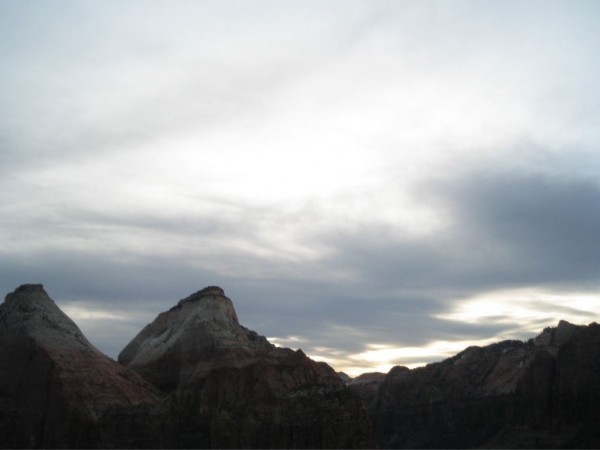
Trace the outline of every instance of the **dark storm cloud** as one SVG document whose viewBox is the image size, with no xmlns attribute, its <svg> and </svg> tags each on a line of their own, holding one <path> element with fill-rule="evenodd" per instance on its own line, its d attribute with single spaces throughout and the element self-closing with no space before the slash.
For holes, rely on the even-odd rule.
<svg viewBox="0 0 600 450">
<path fill-rule="evenodd" d="M 600 236 L 600 187 L 592 181 L 563 179 L 531 174 L 501 174 L 491 172 L 470 174 L 460 178 L 445 181 L 433 180 L 416 190 L 422 201 L 442 210 L 450 216 L 449 224 L 425 237 L 399 236 L 395 229 L 379 225 L 328 235 L 324 238 L 336 251 L 332 265 L 346 268 L 357 275 L 376 283 L 380 289 L 419 289 L 426 286 L 428 292 L 451 290 L 461 291 L 493 289 L 498 287 L 553 283 L 595 283 L 599 274 L 600 247 L 593 245 Z"/>
<path fill-rule="evenodd" d="M 483 173 L 438 188 L 432 195 L 440 195 L 459 216 L 461 230 L 456 230 L 465 248 L 489 257 L 489 262 L 480 267 L 472 266 L 463 279 L 467 282 L 470 275 L 484 283 L 521 284 L 550 284 L 585 285 L 597 282 L 599 273 L 600 247 L 594 245 L 600 236 L 600 186 L 592 180 L 534 175 L 488 174 Z"/>
</svg>

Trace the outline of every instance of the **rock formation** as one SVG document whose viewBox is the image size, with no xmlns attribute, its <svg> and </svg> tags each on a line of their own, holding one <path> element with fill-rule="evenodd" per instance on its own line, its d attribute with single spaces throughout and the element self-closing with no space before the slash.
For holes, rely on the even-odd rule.
<svg viewBox="0 0 600 450">
<path fill-rule="evenodd" d="M 145 328 L 120 354 L 122 365 L 108 358 L 91 345 L 74 323 L 61 311 L 40 285 L 24 285 L 8 295 L 0 310 L 0 447 L 153 448 L 194 448 L 269 447 L 273 448 L 368 447 L 373 445 L 370 424 L 358 397 L 348 391 L 336 373 L 327 364 L 314 362 L 301 352 L 274 347 L 264 338 L 240 325 L 232 303 L 220 288 L 209 287 L 181 301 Z"/>
<path fill-rule="evenodd" d="M 303 352 L 275 347 L 264 338 L 240 325 L 232 303 L 219 287 L 208 287 L 182 300 L 168 311 L 162 313 L 139 333 L 119 356 L 119 361 L 137 372 L 164 392 L 166 404 L 179 421 L 172 425 L 177 431 L 169 446 L 217 447 L 308 448 L 336 447 L 351 448 L 373 446 L 370 425 L 359 398 L 348 391 L 334 370 L 326 364 L 312 361 Z"/>
<path fill-rule="evenodd" d="M 25 285 L 10 293 L 0 307 L 0 447 L 123 448 L 340 448 L 374 447 L 393 448 L 509 447 L 513 448 L 600 447 L 600 325 L 576 326 L 563 321 L 526 342 L 506 341 L 484 347 L 470 347 L 447 360 L 412 370 L 397 366 L 386 375 L 374 373 L 352 379 L 321 362 L 314 362 L 301 351 L 274 347 L 264 338 L 240 325 L 233 304 L 219 287 L 208 287 L 182 300 L 143 329 L 119 355 L 119 364 L 98 351 L 39 285 Z"/>
<path fill-rule="evenodd" d="M 150 429 L 134 435 L 131 430 L 145 430 L 142 424 L 151 422 L 152 409 L 159 402 L 158 391 L 134 372 L 120 365 L 103 354 L 91 345 L 78 328 L 57 306 L 44 290 L 42 285 L 23 285 L 7 296 L 0 309 L 0 447 L 127 447 L 132 445 L 148 447 L 156 445 Z"/>
<path fill-rule="evenodd" d="M 513 448 L 600 447 L 600 437 L 600 326 L 594 323 L 588 326 L 577 326 L 561 321 L 557 328 L 549 328 L 536 338 L 527 342 L 506 341 L 484 347 L 470 347 L 450 359 L 412 370 L 397 366 L 388 373 L 370 408 L 380 446 L 387 448 L 465 448 L 480 447 Z"/>
</svg>

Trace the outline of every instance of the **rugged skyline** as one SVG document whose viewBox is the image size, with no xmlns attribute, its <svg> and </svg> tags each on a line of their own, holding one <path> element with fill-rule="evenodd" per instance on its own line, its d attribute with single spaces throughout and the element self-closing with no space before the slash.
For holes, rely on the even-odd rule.
<svg viewBox="0 0 600 450">
<path fill-rule="evenodd" d="M 99 349 L 114 357 L 139 330 L 170 304 L 207 285 L 218 284 L 235 300 L 240 321 L 282 345 L 297 348 L 351 374 L 443 359 L 471 344 L 530 337 L 561 319 L 587 324 L 600 317 L 599 276 L 600 184 L 598 69 L 600 65 L 599 4 L 592 1 L 425 2 L 347 1 L 316 2 L 58 1 L 48 3 L 10 0 L 0 2 L 0 289 L 6 294 L 22 283 L 44 283 L 57 302 Z"/>
</svg>

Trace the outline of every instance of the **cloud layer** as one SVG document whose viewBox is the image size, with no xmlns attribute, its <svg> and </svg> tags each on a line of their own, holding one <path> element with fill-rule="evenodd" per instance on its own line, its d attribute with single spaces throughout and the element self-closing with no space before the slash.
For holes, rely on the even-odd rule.
<svg viewBox="0 0 600 450">
<path fill-rule="evenodd" d="M 234 301 L 242 323 L 281 344 L 298 347 L 351 373 L 398 364 L 413 365 L 441 358 L 468 345 L 503 338 L 525 338 L 558 320 L 591 321 L 598 317 L 600 199 L 599 100 L 596 79 L 600 64 L 599 32 L 595 26 L 600 10 L 595 2 L 402 2 L 375 1 L 289 2 L 55 2 L 46 5 L 14 0 L 0 4 L 0 148 L 0 287 L 5 293 L 26 282 L 41 282 L 100 348 L 114 357 L 143 325 L 180 299 L 208 284 L 220 284 Z"/>
</svg>

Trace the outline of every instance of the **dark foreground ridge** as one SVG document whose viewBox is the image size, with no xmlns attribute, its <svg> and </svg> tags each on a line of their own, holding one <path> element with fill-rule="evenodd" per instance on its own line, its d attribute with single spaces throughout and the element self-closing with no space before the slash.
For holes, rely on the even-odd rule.
<svg viewBox="0 0 600 450">
<path fill-rule="evenodd" d="M 402 367 L 394 367 L 387 375 L 370 403 L 369 412 L 375 426 L 379 445 L 384 448 L 600 448 L 600 326 L 595 323 L 588 326 L 577 326 L 561 320 L 557 328 L 547 328 L 537 337 L 526 342 L 516 341 L 504 341 L 484 347 L 470 347 L 447 360 L 412 370 Z"/>
<path fill-rule="evenodd" d="M 336 373 L 328 364 L 314 362 L 301 351 L 274 347 L 263 337 L 239 324 L 233 304 L 221 288 L 212 285 L 187 297 L 155 318 L 123 349 L 116 363 L 92 346 L 73 321 L 62 312 L 40 284 L 19 286 L 0 306 L 0 447 L 7 448 L 380 448 L 583 448 L 600 448 L 600 325 L 577 326 L 563 321 L 528 341 L 505 341 L 484 347 L 470 347 L 451 358 L 413 370 L 396 366 L 388 374 L 370 373 L 353 379 Z"/>
</svg>

